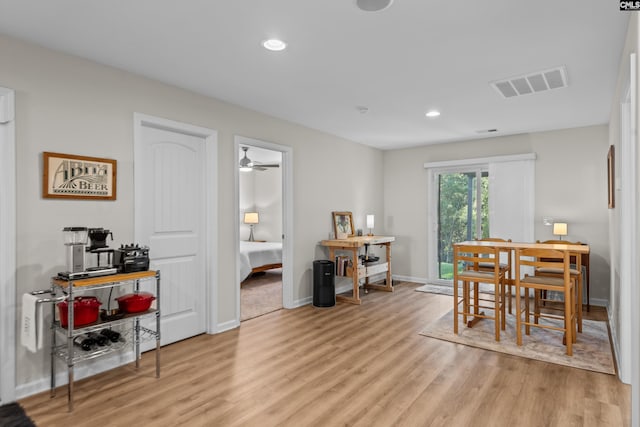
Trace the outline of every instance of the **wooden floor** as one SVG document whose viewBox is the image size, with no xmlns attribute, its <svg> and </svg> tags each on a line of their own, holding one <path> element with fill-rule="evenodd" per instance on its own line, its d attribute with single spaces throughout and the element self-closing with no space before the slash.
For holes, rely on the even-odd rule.
<svg viewBox="0 0 640 427">
<path fill-rule="evenodd" d="M 400 282 L 393 293 L 371 291 L 360 306 L 339 303 L 336 307 L 323 309 L 307 306 L 292 310 L 282 310 L 243 322 L 240 328 L 216 335 L 204 335 L 162 348 L 161 379 L 154 378 L 154 352 L 144 354 L 139 373 L 130 365 L 76 383 L 76 407 L 72 414 L 67 413 L 66 387 L 61 387 L 53 400 L 45 393 L 30 397 L 20 402 L 38 426 L 334 426 L 617 426 L 630 426 L 630 387 L 621 383 L 617 377 L 510 356 L 425 337 L 417 334 L 426 325 L 452 308 L 452 297 L 413 291 L 418 285 Z M 592 316 L 604 316 L 603 311 L 592 310 Z"/>
</svg>

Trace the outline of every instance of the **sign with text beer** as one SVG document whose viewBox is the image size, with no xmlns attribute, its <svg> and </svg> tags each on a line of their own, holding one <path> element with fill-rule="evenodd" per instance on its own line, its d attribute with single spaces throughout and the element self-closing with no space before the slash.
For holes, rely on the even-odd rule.
<svg viewBox="0 0 640 427">
<path fill-rule="evenodd" d="M 43 198 L 52 198 L 91 199 L 102 200 L 116 200 L 116 160 L 56 153 L 43 152 Z"/>
</svg>

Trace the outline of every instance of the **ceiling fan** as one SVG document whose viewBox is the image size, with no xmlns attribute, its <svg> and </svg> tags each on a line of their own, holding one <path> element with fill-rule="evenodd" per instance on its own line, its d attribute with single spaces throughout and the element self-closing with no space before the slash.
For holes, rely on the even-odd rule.
<svg viewBox="0 0 640 427">
<path fill-rule="evenodd" d="M 244 152 L 244 157 L 240 161 L 239 166 L 241 171 L 248 171 L 253 170 L 264 171 L 268 168 L 278 168 L 280 164 L 263 164 L 258 162 L 254 162 L 247 157 L 247 152 L 250 147 L 241 147 Z"/>
</svg>

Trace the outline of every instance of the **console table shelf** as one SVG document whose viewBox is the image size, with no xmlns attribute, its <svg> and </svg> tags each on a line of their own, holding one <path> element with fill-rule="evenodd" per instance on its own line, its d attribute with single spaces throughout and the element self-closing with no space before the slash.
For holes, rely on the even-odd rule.
<svg viewBox="0 0 640 427">
<path fill-rule="evenodd" d="M 337 300 L 355 304 L 361 304 L 361 300 L 359 292 L 359 280 L 365 279 L 364 289 L 375 289 L 389 292 L 393 292 L 393 286 L 391 274 L 391 243 L 395 241 L 395 237 L 387 236 L 356 236 L 343 239 L 322 240 L 320 244 L 329 249 L 329 258 L 334 262 L 336 251 L 345 251 L 350 253 L 352 265 L 347 268 L 347 277 L 352 277 L 353 287 L 352 296 L 339 295 L 335 296 Z M 386 253 L 386 260 L 372 264 L 360 264 L 359 255 L 360 248 L 367 248 L 376 245 L 380 247 L 385 247 Z M 369 283 L 369 277 L 382 273 L 386 273 L 386 277 L 384 285 Z"/>
</svg>

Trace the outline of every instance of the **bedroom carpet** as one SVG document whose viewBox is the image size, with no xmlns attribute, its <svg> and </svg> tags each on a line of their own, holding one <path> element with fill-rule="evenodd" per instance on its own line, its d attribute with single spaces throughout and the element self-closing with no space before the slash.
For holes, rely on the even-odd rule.
<svg viewBox="0 0 640 427">
<path fill-rule="evenodd" d="M 506 331 L 501 331 L 500 342 L 496 342 L 494 338 L 494 321 L 483 320 L 479 322 L 471 329 L 460 323 L 458 336 L 453 333 L 453 311 L 451 310 L 440 318 L 426 327 L 420 334 L 424 336 L 531 359 L 598 372 L 615 375 L 615 369 L 606 321 L 583 320 L 583 332 L 578 334 L 577 341 L 573 346 L 573 356 L 567 356 L 560 332 L 538 328 L 531 328 L 531 336 L 523 335 L 523 346 L 517 346 L 516 341 L 515 316 L 507 315 Z"/>
<path fill-rule="evenodd" d="M 274 269 L 266 271 L 262 274 L 254 274 L 241 283 L 241 321 L 251 319 L 278 310 L 282 308 L 282 269 Z"/>
</svg>

